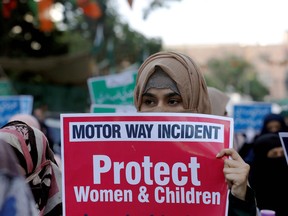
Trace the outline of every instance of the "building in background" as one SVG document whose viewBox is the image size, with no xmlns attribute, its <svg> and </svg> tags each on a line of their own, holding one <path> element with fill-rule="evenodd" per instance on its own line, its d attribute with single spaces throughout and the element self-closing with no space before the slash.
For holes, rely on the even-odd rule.
<svg viewBox="0 0 288 216">
<path fill-rule="evenodd" d="M 270 94 L 267 99 L 276 100 L 284 99 L 288 97 L 288 31 L 284 37 L 283 43 L 279 44 L 267 45 L 243 45 L 233 44 L 211 45 L 194 45 L 172 46 L 166 46 L 164 50 L 176 50 L 186 54 L 197 60 L 201 67 L 205 74 L 206 64 L 209 59 L 215 58 L 219 59 L 232 55 L 241 57 L 252 64 L 253 64 L 258 74 L 259 80 L 269 88 Z"/>
</svg>

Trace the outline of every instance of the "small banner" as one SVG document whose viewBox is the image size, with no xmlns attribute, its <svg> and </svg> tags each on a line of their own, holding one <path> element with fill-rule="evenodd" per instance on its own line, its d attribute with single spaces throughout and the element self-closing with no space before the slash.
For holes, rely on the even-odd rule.
<svg viewBox="0 0 288 216">
<path fill-rule="evenodd" d="M 12 116 L 16 114 L 32 114 L 33 108 L 33 96 L 31 95 L 15 95 L 11 96 L 0 96 L 0 117 L 1 115 L 0 122 L 0 126 L 2 126 L 7 123 Z"/>
<path fill-rule="evenodd" d="M 234 130 L 235 133 L 246 133 L 247 131 L 252 129 L 255 133 L 259 133 L 261 129 L 263 124 L 263 120 L 266 115 L 272 112 L 272 104 L 270 103 L 254 102 L 253 103 L 241 104 L 235 104 L 233 107 Z"/>
<path fill-rule="evenodd" d="M 127 113 L 136 113 L 137 111 L 134 105 L 116 105 L 96 104 L 91 104 L 90 108 L 90 112 L 93 113 L 120 113 L 118 112 Z"/>
<path fill-rule="evenodd" d="M 87 81 L 92 105 L 93 104 L 125 105 L 130 104 L 128 105 L 133 105 L 133 101 L 134 91 L 136 81 L 137 71 L 126 71 L 119 74 L 116 74 L 89 78 Z"/>
</svg>

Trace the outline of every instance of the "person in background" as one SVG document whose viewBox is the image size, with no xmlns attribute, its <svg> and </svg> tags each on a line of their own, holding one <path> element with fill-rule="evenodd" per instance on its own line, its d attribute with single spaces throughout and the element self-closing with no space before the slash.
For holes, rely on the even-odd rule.
<svg viewBox="0 0 288 216">
<path fill-rule="evenodd" d="M 270 113 L 264 117 L 262 127 L 259 133 L 255 135 L 251 142 L 247 142 L 243 144 L 243 145 L 239 151 L 239 154 L 244 158 L 245 162 L 249 163 L 250 164 L 252 163 L 254 159 L 254 155 L 253 146 L 256 139 L 261 136 L 265 134 L 272 133 L 284 132 L 288 132 L 288 128 L 285 121 L 284 117 L 280 114 Z"/>
<path fill-rule="evenodd" d="M 50 216 L 58 216 L 62 215 L 62 197 L 61 172 L 54 157 L 54 154 L 50 148 L 47 138 L 39 129 L 30 126 L 24 122 L 20 121 L 12 121 L 1 127 L 0 132 L 0 139 L 8 143 L 14 151 L 18 159 L 20 167 L 32 191 L 39 214 L 39 215 Z"/>
<path fill-rule="evenodd" d="M 287 205 L 288 203 L 286 197 L 288 193 L 288 167 L 284 153 L 281 143 L 279 135 L 276 133 L 267 133 L 258 137 L 255 141 L 253 146 L 254 154 L 254 159 L 251 165 L 251 174 L 249 178 L 250 183 L 255 192 L 256 199 L 259 209 L 268 209 L 276 211 L 276 216 L 288 216 L 288 209 Z"/>
<path fill-rule="evenodd" d="M 207 89 L 208 89 L 208 93 L 210 100 L 212 112 L 211 114 L 215 115 L 224 116 L 228 116 L 227 108 L 226 108 L 228 103 L 230 99 L 228 95 L 218 89 L 217 88 L 208 86 Z"/>
<path fill-rule="evenodd" d="M 206 82 L 198 66 L 189 56 L 176 52 L 158 52 L 147 58 L 139 68 L 134 93 L 134 103 L 138 112 L 174 112 L 211 114 L 211 105 L 207 90 Z M 220 159 L 224 156 L 228 156 L 232 159 L 225 159 L 223 172 L 230 190 L 228 216 L 240 215 L 251 215 L 255 216 L 257 212 L 254 193 L 248 185 L 248 176 L 250 167 L 239 155 L 234 149 L 223 149 L 215 156 Z"/>
<path fill-rule="evenodd" d="M 42 131 L 47 138 L 49 143 L 50 147 L 52 150 L 54 154 L 54 157 L 60 169 L 61 169 L 61 157 L 58 153 L 57 155 L 52 148 L 52 147 L 51 143 L 50 145 L 51 139 L 49 139 L 45 133 L 48 131 L 46 130 L 43 131 L 43 128 L 40 123 L 36 117 L 30 114 L 16 114 L 12 116 L 11 116 L 8 122 L 15 121 L 20 121 L 24 122 L 30 126 L 38 129 Z"/>
<path fill-rule="evenodd" d="M 37 212 L 35 206 L 35 202 L 29 186 L 26 183 L 24 178 L 17 165 L 18 161 L 10 145 L 3 140 L 0 139 L 0 216 L 37 216 Z"/>
<path fill-rule="evenodd" d="M 8 121 L 9 122 L 17 120 L 22 121 L 29 125 L 30 126 L 34 127 L 40 130 L 41 130 L 41 127 L 39 122 L 37 118 L 34 116 L 30 114 L 22 114 L 18 113 L 20 114 L 14 114 L 13 117 L 12 115 Z"/>
<path fill-rule="evenodd" d="M 284 118 L 281 114 L 270 113 L 272 114 L 267 114 L 264 119 L 262 128 L 260 134 L 257 136 L 260 136 L 267 133 L 275 133 L 288 131 L 286 130 L 288 129 Z"/>
<path fill-rule="evenodd" d="M 229 114 L 227 110 L 227 106 L 230 100 L 230 97 L 226 94 L 217 88 L 208 86 L 207 88 L 210 101 L 211 105 L 212 113 L 213 115 L 224 116 L 229 116 Z M 240 134 L 234 134 L 233 144 L 233 148 L 237 151 L 240 149 L 243 144 L 243 142 L 239 141 L 241 138 L 242 137 L 238 135 Z"/>
<path fill-rule="evenodd" d="M 41 130 L 45 135 L 47 138 L 49 142 L 50 147 L 54 152 L 54 147 L 55 143 L 52 134 L 51 136 L 51 131 L 49 129 L 48 125 L 46 124 L 47 114 L 48 106 L 45 104 L 44 104 L 37 107 L 33 110 L 33 116 L 35 116 L 38 121 L 40 125 Z"/>
</svg>

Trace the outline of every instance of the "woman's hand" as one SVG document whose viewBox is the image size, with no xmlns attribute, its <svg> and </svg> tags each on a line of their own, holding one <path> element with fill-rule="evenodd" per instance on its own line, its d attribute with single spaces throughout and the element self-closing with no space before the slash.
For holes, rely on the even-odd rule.
<svg viewBox="0 0 288 216">
<path fill-rule="evenodd" d="M 246 163 L 237 152 L 235 149 L 229 148 L 225 148 L 227 149 L 223 149 L 215 156 L 218 158 L 222 158 L 223 156 L 227 156 L 230 158 L 225 158 L 224 161 L 224 168 L 223 170 L 226 181 L 227 182 L 232 194 L 233 195 L 238 198 L 242 200 L 245 200 L 248 182 L 248 177 L 250 169 L 250 165 Z"/>
</svg>

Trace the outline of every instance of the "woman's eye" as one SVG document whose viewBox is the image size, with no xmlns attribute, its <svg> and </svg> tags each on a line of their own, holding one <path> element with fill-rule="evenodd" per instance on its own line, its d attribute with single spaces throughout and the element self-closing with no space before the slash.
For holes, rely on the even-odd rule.
<svg viewBox="0 0 288 216">
<path fill-rule="evenodd" d="M 151 105 L 155 104 L 155 101 L 151 99 L 144 99 L 143 102 L 143 104 L 147 105 Z"/>
<path fill-rule="evenodd" d="M 178 104 L 182 102 L 178 99 L 169 99 L 168 104 L 173 105 L 177 105 Z"/>
</svg>

